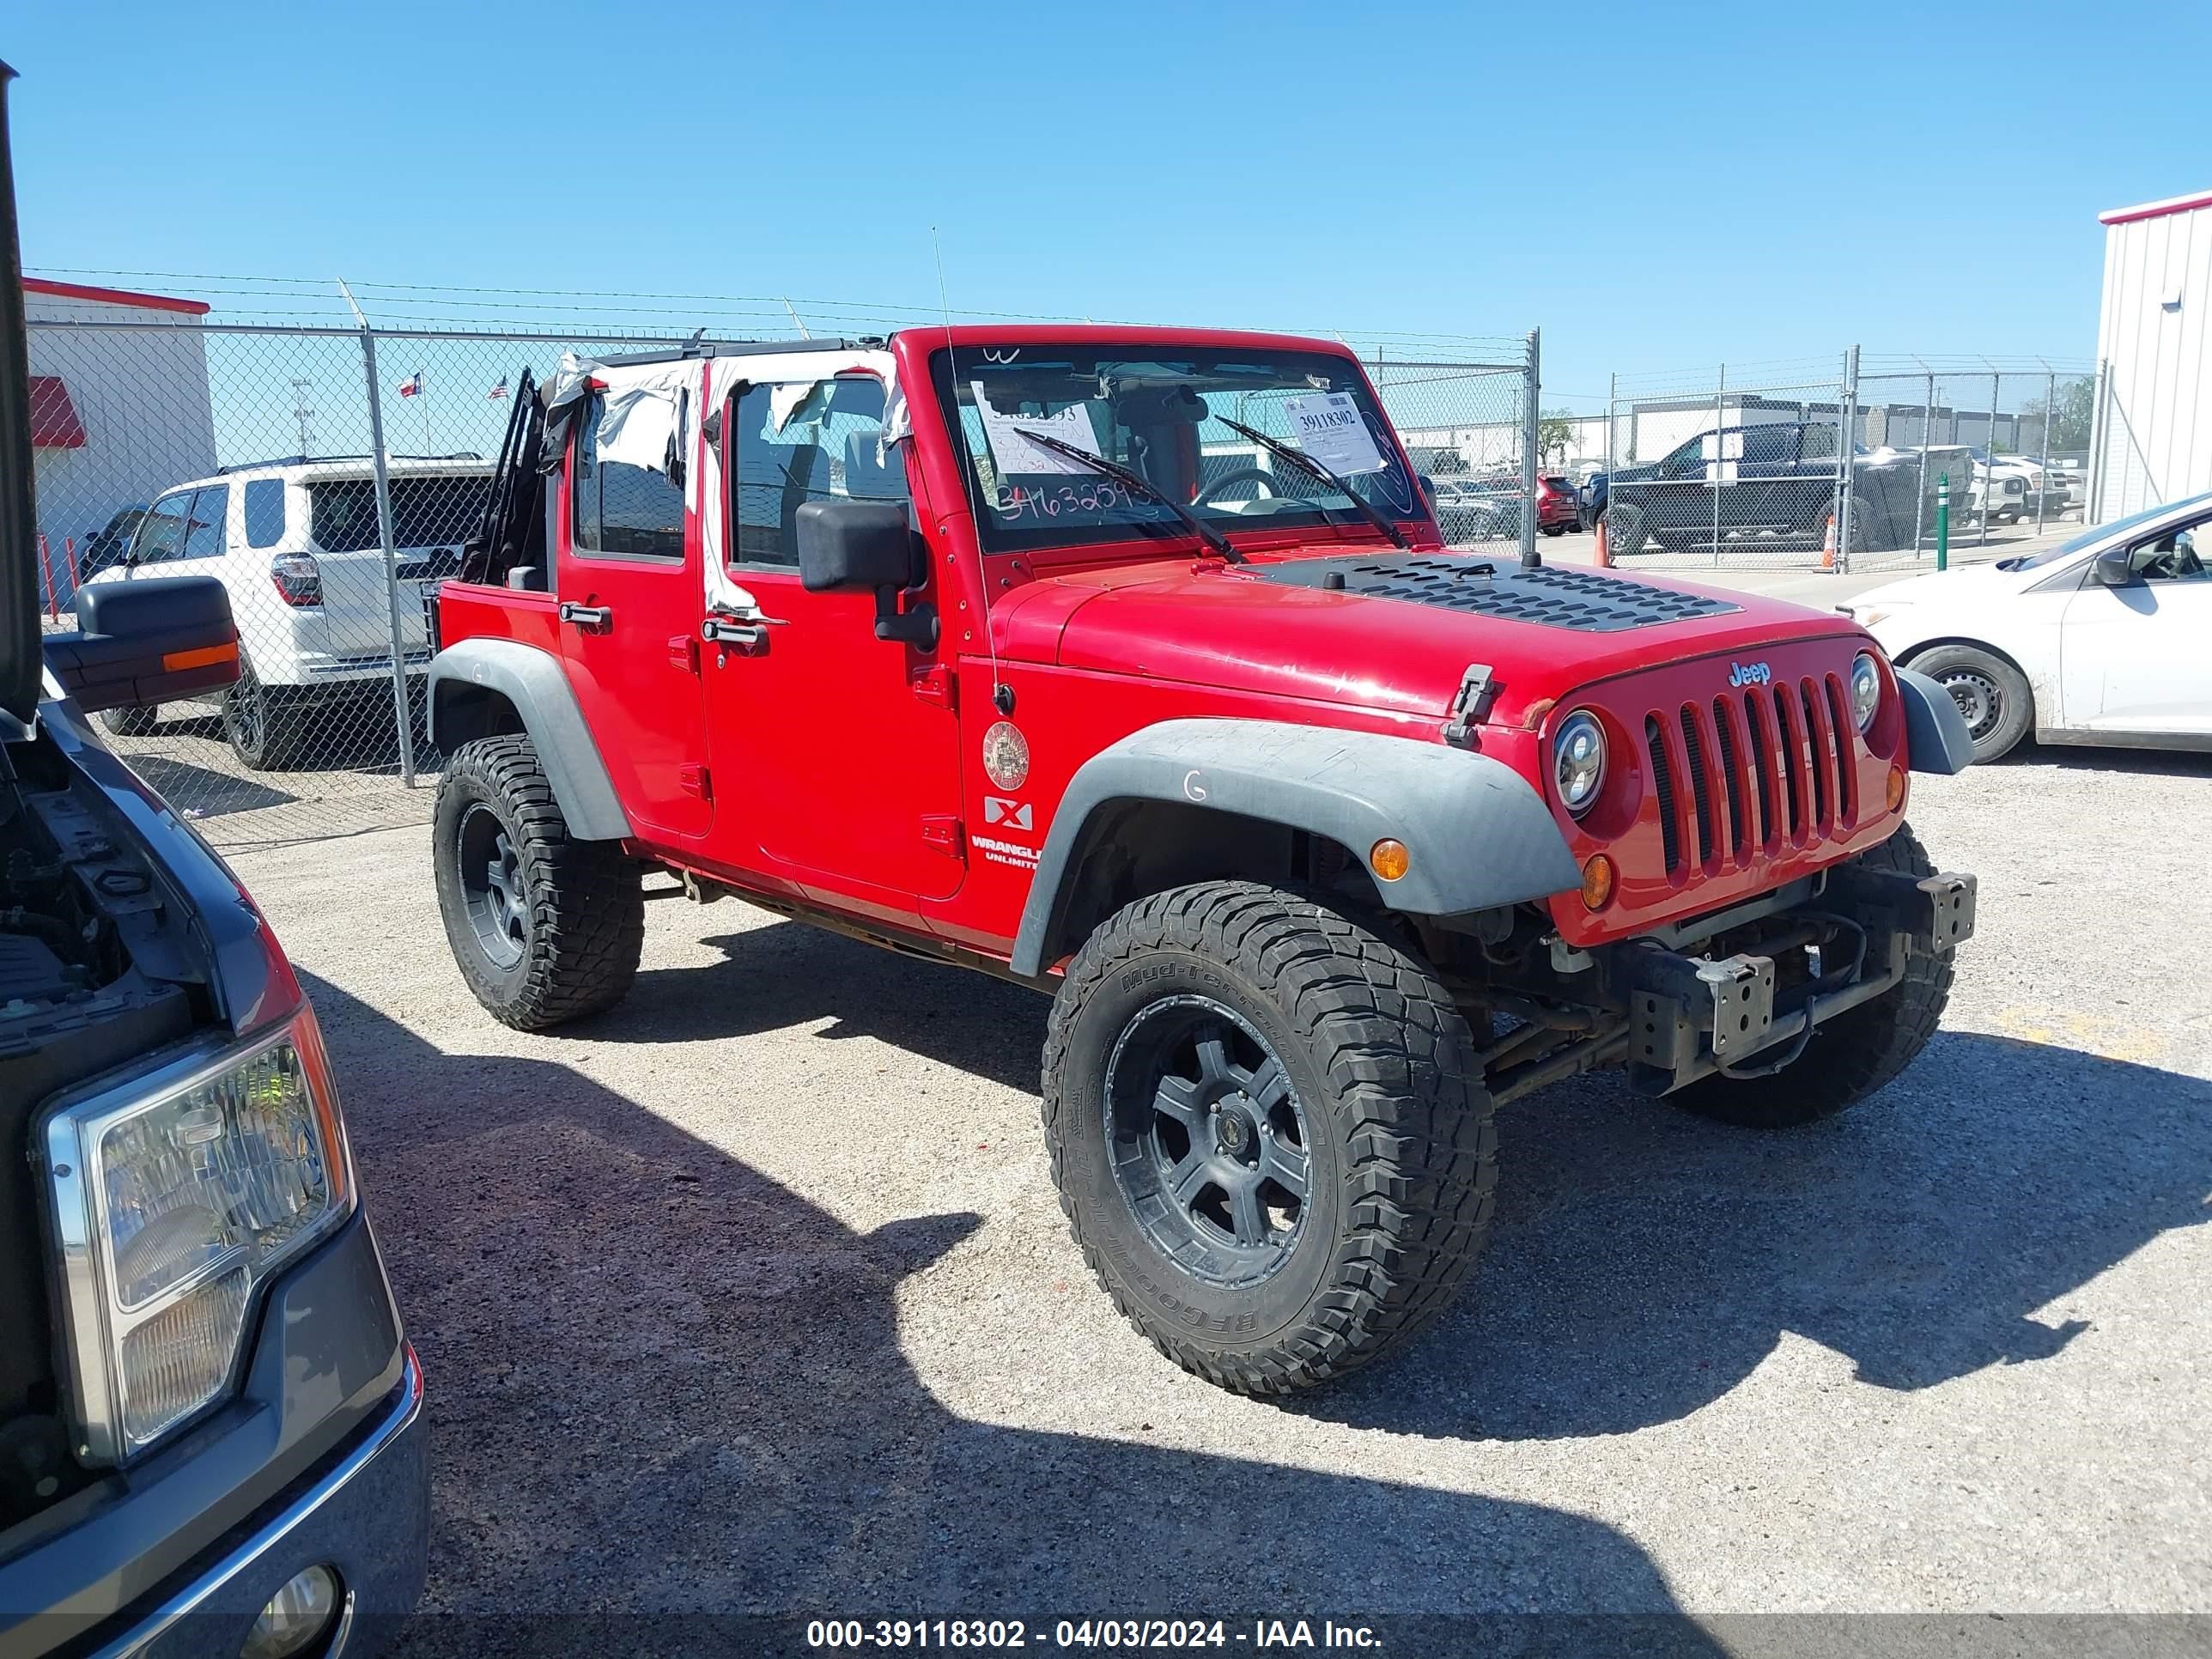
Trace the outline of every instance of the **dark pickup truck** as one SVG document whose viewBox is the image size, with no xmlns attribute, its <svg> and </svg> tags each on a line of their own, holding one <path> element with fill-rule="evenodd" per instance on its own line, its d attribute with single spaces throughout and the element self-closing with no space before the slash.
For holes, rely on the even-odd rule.
<svg viewBox="0 0 2212 1659">
<path fill-rule="evenodd" d="M 1714 544 L 1717 522 L 1720 538 L 1759 535 L 1815 539 L 1824 537 L 1839 495 L 1838 428 L 1832 422 L 1781 422 L 1726 427 L 1687 439 L 1656 462 L 1595 474 L 1583 489 L 1583 510 L 1586 523 L 1605 522 L 1608 550 L 1614 557 L 1634 554 L 1650 546 L 1666 550 Z M 1912 544 L 1922 471 L 1917 455 L 1893 451 L 1858 455 L 1850 471 L 1850 511 L 1845 536 L 1850 550 L 1886 550 Z"/>
</svg>

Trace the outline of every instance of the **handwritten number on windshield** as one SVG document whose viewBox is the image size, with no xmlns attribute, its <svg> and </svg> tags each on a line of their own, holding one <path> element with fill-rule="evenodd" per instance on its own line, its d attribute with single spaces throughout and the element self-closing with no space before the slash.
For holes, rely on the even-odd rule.
<svg viewBox="0 0 2212 1659">
<path fill-rule="evenodd" d="M 1054 520 L 1064 514 L 1109 512 L 1137 505 L 1127 489 L 1109 480 L 1100 479 L 1049 487 L 1025 487 L 1018 483 L 1000 489 L 994 505 L 1001 518 L 1009 523 Z"/>
</svg>

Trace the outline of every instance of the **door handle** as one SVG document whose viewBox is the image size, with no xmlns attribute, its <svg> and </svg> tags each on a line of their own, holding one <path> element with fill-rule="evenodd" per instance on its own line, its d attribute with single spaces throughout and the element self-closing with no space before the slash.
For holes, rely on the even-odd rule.
<svg viewBox="0 0 2212 1659">
<path fill-rule="evenodd" d="M 787 620 L 758 614 L 739 616 L 718 613 L 708 615 L 702 623 L 700 632 L 702 639 L 710 643 L 733 646 L 750 650 L 765 644 L 768 627 L 788 625 Z"/>
<path fill-rule="evenodd" d="M 606 606 L 590 606 L 566 601 L 559 603 L 556 614 L 560 623 L 574 624 L 586 631 L 601 633 L 611 631 L 612 621 L 612 610 Z"/>
</svg>

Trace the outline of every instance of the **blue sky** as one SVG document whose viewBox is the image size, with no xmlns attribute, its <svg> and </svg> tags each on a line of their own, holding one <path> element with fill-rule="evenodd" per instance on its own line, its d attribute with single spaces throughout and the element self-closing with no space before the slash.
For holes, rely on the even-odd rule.
<svg viewBox="0 0 2212 1659">
<path fill-rule="evenodd" d="M 1296 4 L 816 3 L 806 5 L 175 5 L 174 1 L 19 9 L 0 49 L 15 65 L 17 168 L 27 266 L 311 277 L 470 288 L 800 296 L 921 308 L 936 303 L 932 224 L 957 308 L 1330 330 L 1484 334 L 1545 329 L 1547 400 L 1603 404 L 1607 374 L 1827 356 L 1856 339 L 1869 351 L 2092 355 L 2104 208 L 2212 186 L 2212 132 L 2201 90 L 2212 7 L 2134 3 L 1979 7 Z"/>
</svg>

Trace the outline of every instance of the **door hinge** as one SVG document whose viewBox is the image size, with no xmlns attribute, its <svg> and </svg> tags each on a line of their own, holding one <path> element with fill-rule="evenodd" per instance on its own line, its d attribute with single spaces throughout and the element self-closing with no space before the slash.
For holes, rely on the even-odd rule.
<svg viewBox="0 0 2212 1659">
<path fill-rule="evenodd" d="M 949 670 L 944 665 L 932 665 L 921 669 L 910 677 L 909 684 L 914 695 L 925 702 L 950 710 L 955 707 L 955 684 Z"/>
<path fill-rule="evenodd" d="M 682 763 L 678 769 L 678 785 L 684 793 L 704 801 L 711 801 L 711 775 L 708 767 L 702 763 Z"/>
<path fill-rule="evenodd" d="M 963 857 L 964 827 L 962 820 L 955 815 L 925 815 L 921 818 L 921 838 L 925 846 L 956 859 Z"/>
</svg>

